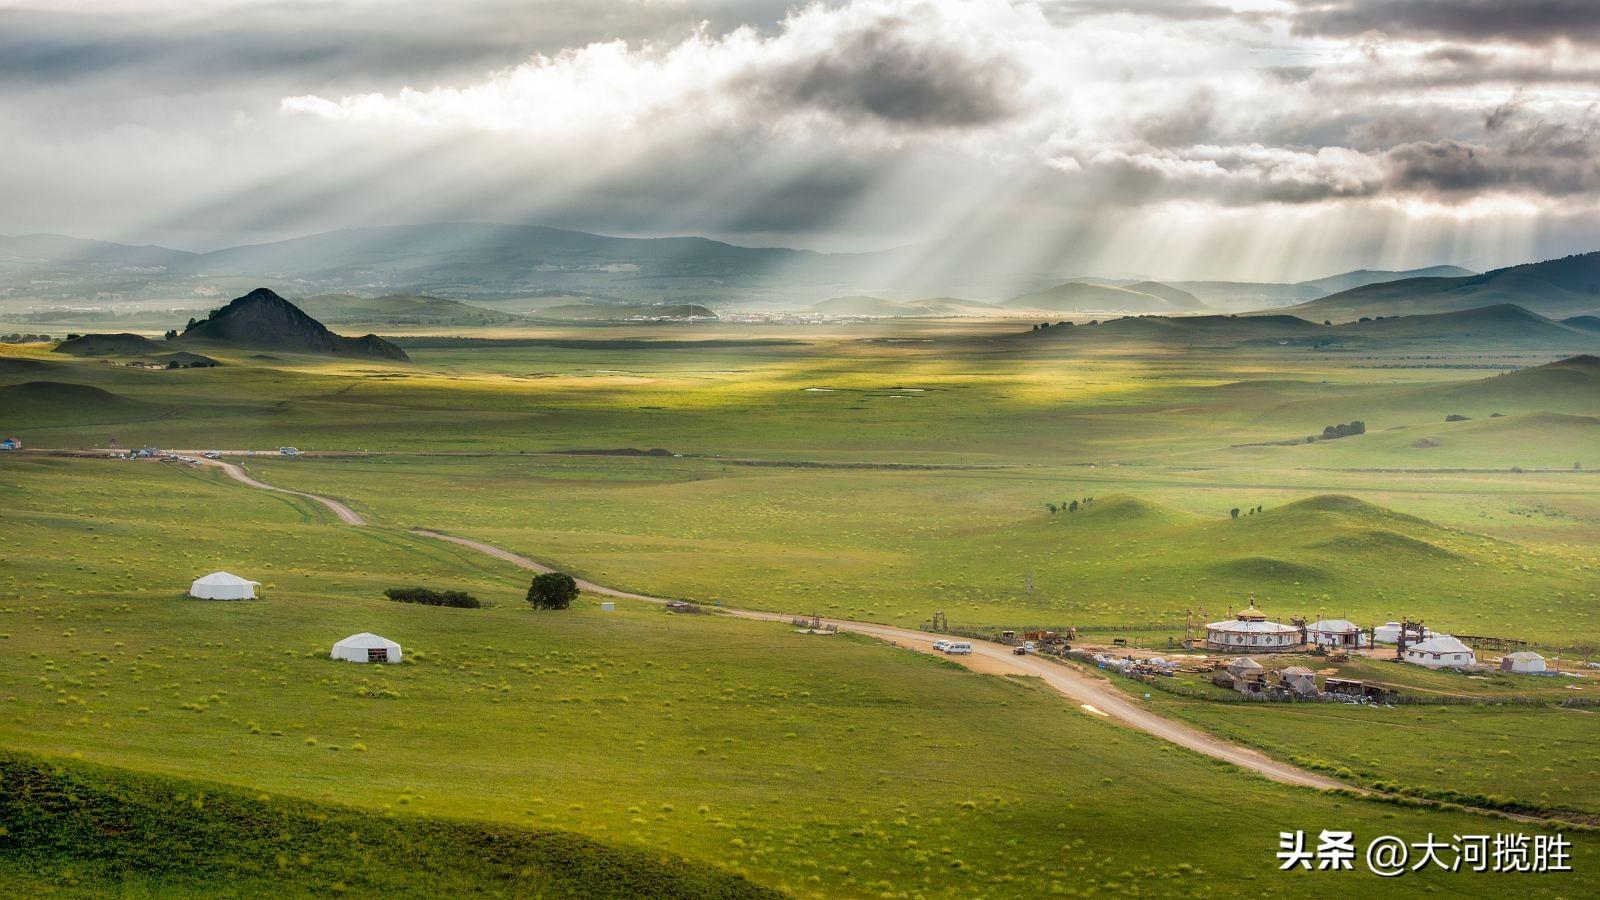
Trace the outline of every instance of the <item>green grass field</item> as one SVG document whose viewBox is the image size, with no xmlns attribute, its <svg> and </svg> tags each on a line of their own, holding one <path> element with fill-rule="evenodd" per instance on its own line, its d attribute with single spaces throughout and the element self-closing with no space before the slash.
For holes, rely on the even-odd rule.
<svg viewBox="0 0 1600 900">
<path fill-rule="evenodd" d="M 1252 595 L 1271 612 L 1378 620 L 1420 615 L 1436 627 L 1568 646 L 1599 643 L 1600 483 L 1575 461 L 1600 395 L 1543 381 L 1479 383 L 1494 370 L 1335 354 L 1038 348 L 916 324 L 904 342 L 809 333 L 774 343 L 643 349 L 580 343 L 413 348 L 414 365 L 223 354 L 217 370 L 147 371 L 5 347 L 0 362 L 0 429 L 33 447 L 144 446 L 390 451 L 393 455 L 246 461 L 266 481 L 343 498 L 372 520 L 368 529 L 336 525 L 323 507 L 169 464 L 0 456 L 0 717 L 5 747 L 349 807 L 568 831 L 610 846 L 665 853 L 798 895 L 1012 896 L 1027 892 L 1325 895 L 1317 874 L 1278 875 L 1271 856 L 1280 828 L 1424 834 L 1493 831 L 1506 822 L 1288 790 L 1106 723 L 1033 684 L 976 675 L 936 659 L 853 637 L 811 638 L 779 626 L 623 604 L 606 614 L 586 597 L 568 614 L 533 613 L 521 601 L 526 575 L 508 564 L 407 533 L 421 525 L 479 538 L 612 585 L 694 600 L 914 624 L 943 609 L 955 624 L 1173 625 L 1192 609 L 1219 618 Z M 1205 703 L 1154 695 L 1173 714 L 1278 755 L 1380 781 L 1592 811 L 1593 766 L 1587 712 L 1534 707 L 1379 711 Z M 371 669 L 325 659 L 334 640 L 369 629 L 402 642 L 408 663 Z M 211 604 L 182 598 L 189 579 L 219 568 L 263 581 L 265 601 Z M 1431 874 L 1390 881 L 1351 876 L 1373 890 L 1501 896 L 1502 879 Z M 383 588 L 415 584 L 471 590 L 490 608 L 452 611 L 385 602 Z M 1589 895 L 1600 845 L 1580 835 L 1576 874 L 1515 883 L 1534 895 Z M 1273 444 L 1365 415 L 1369 434 L 1325 443 Z M 566 455 L 549 451 L 663 447 L 683 457 Z M 1463 354 L 1459 366 L 1543 363 L 1538 357 Z M 1471 736 L 1449 755 L 1422 749 L 1456 730 Z M 1050 514 L 1044 505 L 1091 497 L 1078 512 Z"/>
</svg>

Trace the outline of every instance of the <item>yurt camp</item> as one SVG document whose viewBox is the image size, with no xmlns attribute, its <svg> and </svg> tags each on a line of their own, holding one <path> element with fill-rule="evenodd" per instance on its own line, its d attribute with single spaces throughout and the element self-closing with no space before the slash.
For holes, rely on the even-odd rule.
<svg viewBox="0 0 1600 900">
<path fill-rule="evenodd" d="M 396 663 L 402 661 L 402 650 L 401 645 L 384 637 L 366 632 L 362 632 L 348 637 L 334 644 L 330 655 L 331 659 L 362 663 Z"/>
<path fill-rule="evenodd" d="M 218 571 L 196 579 L 192 582 L 189 594 L 194 598 L 216 600 L 232 600 L 255 599 L 260 583 L 242 578 L 227 572 Z"/>
</svg>

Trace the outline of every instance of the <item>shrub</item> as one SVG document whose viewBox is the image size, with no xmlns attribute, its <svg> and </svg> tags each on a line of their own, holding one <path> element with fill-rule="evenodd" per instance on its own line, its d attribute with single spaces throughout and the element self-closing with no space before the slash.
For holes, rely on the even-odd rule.
<svg viewBox="0 0 1600 900">
<path fill-rule="evenodd" d="M 384 593 L 388 599 L 397 602 L 456 608 L 480 608 L 483 604 L 471 594 L 456 590 L 437 591 L 422 587 L 388 588 Z"/>
<path fill-rule="evenodd" d="M 577 584 L 572 577 L 563 573 L 552 572 L 538 575 L 533 578 L 527 594 L 527 602 L 536 609 L 568 609 L 578 593 Z"/>
</svg>

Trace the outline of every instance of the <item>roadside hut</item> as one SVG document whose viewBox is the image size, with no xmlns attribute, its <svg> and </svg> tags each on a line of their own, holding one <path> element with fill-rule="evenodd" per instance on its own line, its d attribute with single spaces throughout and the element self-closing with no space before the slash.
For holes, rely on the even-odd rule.
<svg viewBox="0 0 1600 900">
<path fill-rule="evenodd" d="M 1519 651 L 1504 655 L 1500 661 L 1500 670 L 1509 672 L 1530 674 L 1537 673 L 1543 673 L 1547 671 L 1547 659 L 1536 652 L 1528 651 Z"/>
<path fill-rule="evenodd" d="M 346 638 L 333 645 L 330 658 L 351 662 L 366 663 L 396 663 L 402 661 L 402 648 L 398 643 L 375 634 L 364 632 Z"/>
<path fill-rule="evenodd" d="M 1302 642 L 1300 628 L 1267 620 L 1267 616 L 1252 604 L 1249 608 L 1240 612 L 1232 619 L 1207 624 L 1206 644 L 1208 649 L 1256 652 L 1280 652 L 1296 649 Z"/>
<path fill-rule="evenodd" d="M 1280 674 L 1281 684 L 1293 695 L 1299 697 L 1314 697 L 1317 693 L 1314 673 L 1310 669 L 1300 666 L 1290 666 L 1282 670 Z"/>
<path fill-rule="evenodd" d="M 248 580 L 224 571 L 218 571 L 194 580 L 189 591 L 190 596 L 201 599 L 229 600 L 256 599 L 259 582 Z"/>
<path fill-rule="evenodd" d="M 1354 623 L 1343 619 L 1321 620 L 1306 626 L 1307 640 L 1312 646 L 1327 649 L 1356 649 L 1367 646 L 1369 642 L 1364 630 Z"/>
<path fill-rule="evenodd" d="M 1437 635 L 1427 640 L 1405 647 L 1403 661 L 1431 669 L 1448 668 L 1468 668 L 1476 665 L 1476 658 L 1472 649 L 1454 637 L 1447 635 Z"/>
</svg>

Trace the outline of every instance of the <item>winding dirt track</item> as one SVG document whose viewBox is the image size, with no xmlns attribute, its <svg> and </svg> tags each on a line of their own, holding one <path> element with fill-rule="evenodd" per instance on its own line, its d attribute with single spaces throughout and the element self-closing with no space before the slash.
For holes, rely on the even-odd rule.
<svg viewBox="0 0 1600 900">
<path fill-rule="evenodd" d="M 317 502 L 327 507 L 344 523 L 356 526 L 363 526 L 367 523 L 362 517 L 343 503 L 333 499 L 309 493 L 287 489 L 271 485 L 253 478 L 237 465 L 228 462 L 206 459 L 205 464 L 219 467 L 235 480 L 254 488 L 297 496 Z"/>
<path fill-rule="evenodd" d="M 1175 744 L 1257 772 L 1278 782 L 1320 789 L 1350 788 L 1345 784 L 1272 759 L 1256 751 L 1227 742 L 1144 709 L 1112 685 L 1067 666 L 1032 656 L 1015 656 L 1009 648 L 975 640 L 971 657 L 953 656 L 949 658 L 986 674 L 1033 675 L 1092 714 L 1118 721 Z M 929 650 L 940 635 L 893 626 L 839 619 L 822 619 L 843 631 L 855 632 L 913 648 Z M 424 529 L 412 529 L 415 534 L 461 545 L 539 573 L 553 571 L 549 566 L 480 541 Z M 598 595 L 663 604 L 667 599 L 618 590 L 578 578 L 577 583 L 581 590 Z M 739 609 L 724 609 L 728 614 L 745 619 L 784 622 L 792 620 L 795 615 Z"/>
<path fill-rule="evenodd" d="M 1230 743 L 1146 710 L 1113 685 L 1070 667 L 1032 656 L 1016 656 L 1006 647 L 975 640 L 972 655 L 948 657 L 980 673 L 1035 676 L 1091 714 L 1113 720 L 1188 749 L 1232 763 L 1281 783 L 1318 789 L 1350 788 L 1345 784 L 1272 759 L 1256 751 Z M 840 630 L 858 633 L 916 649 L 930 649 L 940 635 L 888 625 L 837 619 L 823 619 Z M 206 460 L 237 481 L 250 487 L 298 496 L 323 504 L 348 525 L 365 526 L 365 520 L 342 502 L 319 495 L 277 487 L 255 479 L 235 464 L 216 460 Z M 416 535 L 459 545 L 535 572 L 549 572 L 553 569 L 526 557 L 481 541 L 420 528 L 411 530 Z M 581 590 L 597 595 L 664 605 L 668 599 L 624 591 L 580 579 L 576 581 Z M 731 616 L 760 621 L 787 622 L 795 617 L 790 614 L 723 608 Z"/>
</svg>

